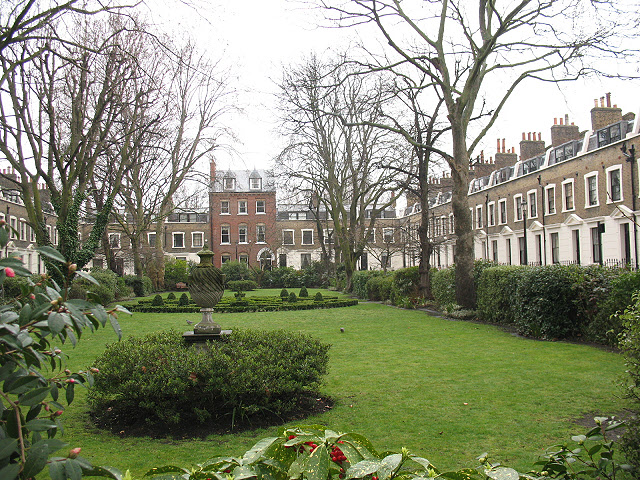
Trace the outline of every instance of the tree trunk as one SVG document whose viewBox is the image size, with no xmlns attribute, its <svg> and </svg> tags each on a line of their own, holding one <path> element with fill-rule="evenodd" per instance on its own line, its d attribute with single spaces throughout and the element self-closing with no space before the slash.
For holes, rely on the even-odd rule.
<svg viewBox="0 0 640 480">
<path fill-rule="evenodd" d="M 451 165 L 451 170 L 453 182 L 452 209 L 455 220 L 456 247 L 455 266 L 456 290 L 456 300 L 459 305 L 465 308 L 474 309 L 476 303 L 475 288 L 473 276 L 474 260 L 474 241 L 471 215 L 468 200 L 469 170 L 469 161 L 464 131 L 452 120 L 452 126 L 454 158 Z"/>
<path fill-rule="evenodd" d="M 433 250 L 433 243 L 429 240 L 428 229 L 428 209 L 423 209 L 421 215 L 421 224 L 418 229 L 420 245 L 420 250 L 419 273 L 420 277 L 419 290 L 421 296 L 429 300 L 433 299 L 430 281 L 430 260 Z"/>
</svg>

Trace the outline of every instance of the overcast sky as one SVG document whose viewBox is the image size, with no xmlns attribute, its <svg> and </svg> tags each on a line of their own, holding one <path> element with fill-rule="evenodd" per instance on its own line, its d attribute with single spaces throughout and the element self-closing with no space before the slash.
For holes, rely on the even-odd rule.
<svg viewBox="0 0 640 480">
<path fill-rule="evenodd" d="M 316 27 L 322 20 L 321 13 L 307 8 L 295 0 L 198 0 L 189 8 L 178 8 L 173 0 L 161 0 L 167 7 L 154 14 L 163 29 L 175 32 L 190 32 L 212 58 L 223 58 L 226 65 L 232 69 L 239 94 L 239 104 L 245 113 L 228 119 L 239 141 L 231 143 L 234 151 L 219 151 L 216 155 L 218 169 L 269 168 L 286 141 L 278 134 L 275 101 L 276 84 L 284 66 L 299 62 L 311 52 L 321 53 L 331 49 L 339 50 L 359 39 L 374 43 L 379 40 L 372 29 L 357 32 L 353 29 L 332 29 Z M 500 120 L 485 139 L 483 147 L 487 158 L 495 154 L 496 138 L 506 138 L 506 147 L 517 147 L 523 132 L 542 132 L 542 140 L 550 141 L 550 128 L 555 118 L 562 117 L 566 114 L 583 130 L 589 128 L 589 110 L 594 106 L 594 99 L 612 92 L 612 101 L 626 112 L 640 113 L 639 82 L 590 79 L 560 86 L 532 81 L 521 85 L 503 113 Z"/>
</svg>

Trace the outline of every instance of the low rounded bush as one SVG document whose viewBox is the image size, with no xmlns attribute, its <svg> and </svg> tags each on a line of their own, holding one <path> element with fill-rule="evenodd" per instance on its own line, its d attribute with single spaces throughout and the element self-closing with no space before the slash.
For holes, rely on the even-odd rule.
<svg viewBox="0 0 640 480">
<path fill-rule="evenodd" d="M 164 301 L 161 295 L 157 294 L 158 295 L 155 295 L 151 303 L 152 306 L 159 306 L 164 305 Z"/>
<path fill-rule="evenodd" d="M 233 280 L 227 282 L 227 288 L 232 291 L 252 291 L 258 288 L 258 286 L 256 282 L 252 280 Z"/>
<path fill-rule="evenodd" d="M 298 300 L 296 295 L 295 292 L 291 292 L 289 295 L 288 300 L 290 303 L 294 303 Z"/>
<path fill-rule="evenodd" d="M 280 293 L 280 297 L 284 299 L 289 297 L 289 293 L 287 289 L 285 288 L 283 288 Z"/>
<path fill-rule="evenodd" d="M 417 296 L 419 292 L 420 275 L 418 266 L 414 266 L 397 270 L 394 272 L 392 290 L 394 295 L 398 297 L 408 297 Z"/>
<path fill-rule="evenodd" d="M 321 292 L 317 292 L 314 297 L 314 302 L 321 302 L 323 301 L 323 297 Z"/>
<path fill-rule="evenodd" d="M 518 309 L 513 303 L 516 288 L 520 274 L 529 267 L 523 266 L 510 266 L 496 266 L 489 268 L 485 268 L 480 275 L 476 284 L 477 292 L 477 301 L 478 313 L 482 321 L 505 325 L 514 323 Z"/>
<path fill-rule="evenodd" d="M 174 293 L 172 292 L 170 292 L 167 296 L 167 300 L 176 300 L 176 297 Z"/>
<path fill-rule="evenodd" d="M 204 422 L 210 419 L 230 424 L 232 419 L 255 414 L 284 415 L 293 410 L 301 399 L 311 394 L 316 395 L 323 376 L 327 373 L 329 346 L 307 335 L 286 331 L 234 330 L 231 335 L 209 344 L 207 348 L 185 345 L 180 331 L 166 331 L 128 339 L 108 345 L 104 353 L 97 358 L 94 367 L 100 369 L 89 395 L 90 409 L 101 423 L 119 417 L 130 418 L 132 422 L 143 420 L 150 423 Z"/>
<path fill-rule="evenodd" d="M 390 299 L 390 297 L 393 281 L 393 276 L 375 276 L 368 279 L 366 286 L 368 294 L 368 299 L 375 301 L 386 301 Z"/>
<path fill-rule="evenodd" d="M 299 292 L 299 297 L 309 297 L 309 294 L 306 287 L 304 286 L 302 286 Z"/>
<path fill-rule="evenodd" d="M 178 305 L 182 306 L 186 306 L 189 305 L 190 301 L 188 296 L 186 293 L 182 293 L 179 299 L 178 304 Z"/>
<path fill-rule="evenodd" d="M 87 298 L 92 301 L 99 303 L 104 306 L 106 306 L 114 301 L 114 293 L 111 289 L 106 286 L 102 285 L 92 285 L 88 290 L 87 294 Z"/>
<path fill-rule="evenodd" d="M 151 279 L 146 276 L 139 277 L 135 275 L 126 275 L 123 277 L 127 286 L 132 289 L 135 296 L 139 297 L 143 297 L 148 295 L 153 291 Z"/>
</svg>

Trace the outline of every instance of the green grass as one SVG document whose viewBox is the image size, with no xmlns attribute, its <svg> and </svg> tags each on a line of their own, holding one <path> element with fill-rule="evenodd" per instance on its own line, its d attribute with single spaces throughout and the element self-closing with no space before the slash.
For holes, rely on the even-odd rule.
<svg viewBox="0 0 640 480">
<path fill-rule="evenodd" d="M 427 458 L 441 469 L 471 467 L 479 454 L 488 451 L 493 459 L 526 471 L 544 448 L 585 430 L 574 422 L 585 415 L 613 414 L 623 410 L 615 382 L 624 369 L 622 358 L 617 354 L 583 345 L 534 341 L 513 336 L 492 326 L 429 317 L 425 313 L 366 303 L 342 309 L 283 312 L 237 313 L 219 314 L 216 319 L 224 328 L 290 329 L 308 333 L 332 344 L 330 370 L 323 393 L 336 399 L 335 407 L 326 413 L 310 418 L 306 422 L 324 424 L 336 430 L 359 432 L 369 437 L 380 450 L 398 450 L 403 446 Z M 96 464 L 113 466 L 140 476 L 152 466 L 171 464 L 186 466 L 220 455 L 239 455 L 252 446 L 257 439 L 275 434 L 275 428 L 199 440 L 124 438 L 97 429 L 89 423 L 84 394 L 64 413 L 65 431 L 64 438 L 72 447 L 83 446 L 83 455 Z M 125 336 L 170 328 L 187 330 L 186 318 L 197 322 L 199 314 L 136 314 L 120 318 Z M 75 350 L 70 351 L 70 368 L 86 368 L 106 344 L 115 340 L 113 332 L 107 329 L 91 334 L 85 334 Z"/>
</svg>

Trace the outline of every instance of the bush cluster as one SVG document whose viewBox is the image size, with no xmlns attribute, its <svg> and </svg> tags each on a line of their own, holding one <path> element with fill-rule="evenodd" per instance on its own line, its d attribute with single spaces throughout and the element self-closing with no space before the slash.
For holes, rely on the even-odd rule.
<svg viewBox="0 0 640 480">
<path fill-rule="evenodd" d="M 232 291 L 252 291 L 258 288 L 258 286 L 256 282 L 252 280 L 233 280 L 227 282 L 227 288 Z"/>
<path fill-rule="evenodd" d="M 368 299 L 374 301 L 382 301 L 391 303 L 406 308 L 415 308 L 416 305 L 423 302 L 419 297 L 419 270 L 417 266 L 397 270 L 393 272 L 371 271 L 363 271 L 355 272 L 352 278 L 353 286 L 352 293 L 359 298 Z"/>
<path fill-rule="evenodd" d="M 303 286 L 312 287 L 324 288 L 329 286 L 330 281 L 333 276 L 327 270 L 326 266 L 323 262 L 315 261 L 299 271 L 291 267 L 281 267 L 275 268 L 269 271 L 265 271 L 261 283 L 261 287 L 266 288 L 298 288 Z"/>
<path fill-rule="evenodd" d="M 101 371 L 89 393 L 89 403 L 93 414 L 100 418 L 132 414 L 151 423 L 166 422 L 172 424 L 185 421 L 202 423 L 210 420 L 231 423 L 233 416 L 260 414 L 287 415 L 305 395 L 316 393 L 327 370 L 329 345 L 302 334 L 285 331 L 234 330 L 232 334 L 203 348 L 185 345 L 179 331 L 169 331 L 133 338 L 109 345 L 93 366 Z"/>
<path fill-rule="evenodd" d="M 620 319 L 614 315 L 631 304 L 633 292 L 640 288 L 640 273 L 597 266 L 572 266 L 551 265 L 537 267 L 515 266 L 497 266 L 483 269 L 476 282 L 479 318 L 483 321 L 515 326 L 519 333 L 537 338 L 558 339 L 581 337 L 591 341 L 615 345 L 623 328 Z"/>
<path fill-rule="evenodd" d="M 84 279 L 75 280 L 70 287 L 70 298 L 85 300 L 88 294 L 102 305 L 106 306 L 114 301 L 129 298 L 134 296 L 134 288 L 127 283 L 127 278 L 118 276 L 117 274 L 109 270 L 101 269 L 93 269 L 90 274 L 99 282 L 99 286 Z M 151 282 L 146 276 L 140 282 L 144 285 Z"/>
</svg>

